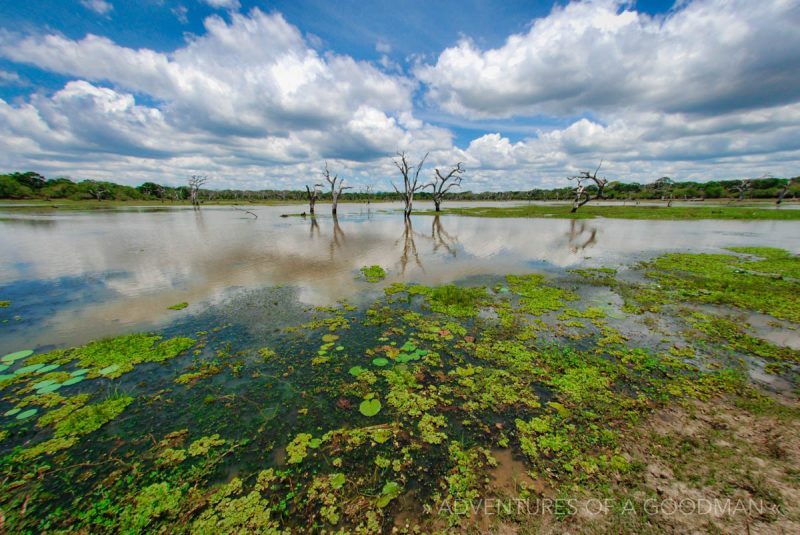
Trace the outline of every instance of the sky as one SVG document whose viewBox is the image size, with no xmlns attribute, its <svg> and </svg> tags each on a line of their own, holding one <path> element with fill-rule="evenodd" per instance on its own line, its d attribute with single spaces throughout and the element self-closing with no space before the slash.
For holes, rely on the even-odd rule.
<svg viewBox="0 0 800 535">
<path fill-rule="evenodd" d="M 208 175 L 210 189 L 296 189 L 319 182 L 325 162 L 352 187 L 391 190 L 399 175 L 391 160 L 401 150 L 414 162 L 429 154 L 421 179 L 431 180 L 434 168 L 466 167 L 462 189 L 476 191 L 522 190 L 567 186 L 566 177 L 604 162 L 600 174 L 611 180 L 650 182 L 661 176 L 690 180 L 800 175 L 800 0 L 485 1 L 227 0 L 0 0 L 0 171 L 37 171 L 49 177 L 106 180 L 133 185 L 148 181 L 177 186 L 195 174 Z"/>
</svg>

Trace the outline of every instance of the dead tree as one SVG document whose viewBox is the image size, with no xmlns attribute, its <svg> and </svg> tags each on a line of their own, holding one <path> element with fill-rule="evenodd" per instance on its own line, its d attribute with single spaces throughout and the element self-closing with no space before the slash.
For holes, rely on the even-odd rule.
<svg viewBox="0 0 800 535">
<path fill-rule="evenodd" d="M 411 165 L 408 161 L 405 152 L 400 152 L 396 155 L 400 158 L 392 161 L 400 171 L 403 177 L 403 184 L 404 188 L 402 193 L 393 182 L 392 184 L 396 192 L 401 195 L 404 202 L 404 217 L 409 218 L 411 214 L 414 195 L 415 193 L 428 187 L 431 184 L 419 184 L 419 175 L 427 158 L 429 153 L 426 153 L 417 165 Z"/>
<path fill-rule="evenodd" d="M 781 190 L 778 195 L 777 202 L 776 200 L 776 205 L 781 205 L 790 188 L 797 179 L 797 177 L 794 178 L 790 179 L 783 185 Z"/>
<path fill-rule="evenodd" d="M 658 179 L 653 183 L 653 188 L 658 196 L 659 194 L 662 200 L 667 200 L 667 207 L 671 207 L 673 200 L 673 194 L 672 192 L 673 182 L 671 178 L 665 176 Z"/>
<path fill-rule="evenodd" d="M 738 192 L 738 196 L 737 201 L 742 201 L 747 193 L 752 189 L 752 184 L 751 179 L 742 179 L 738 184 L 733 187 L 734 191 Z"/>
<path fill-rule="evenodd" d="M 188 181 L 188 185 L 189 187 L 191 204 L 195 207 L 199 207 L 199 191 L 202 186 L 207 182 L 208 178 L 202 175 L 193 175 Z"/>
<path fill-rule="evenodd" d="M 108 194 L 108 190 L 102 185 L 97 183 L 93 183 L 93 185 L 87 190 L 96 200 L 101 201 L 106 194 Z"/>
<path fill-rule="evenodd" d="M 462 179 L 462 175 L 465 170 L 461 166 L 461 162 L 458 162 L 455 168 L 452 168 L 447 175 L 442 175 L 438 168 L 435 169 L 435 176 L 434 181 L 431 185 L 432 189 L 432 195 L 436 212 L 440 212 L 440 205 L 445 196 L 452 187 L 460 187 Z"/>
<path fill-rule="evenodd" d="M 309 210 L 312 217 L 315 213 L 315 204 L 320 197 L 322 184 L 315 184 L 313 189 L 306 184 L 307 195 L 307 199 L 309 203 Z"/>
<path fill-rule="evenodd" d="M 323 173 L 324 177 L 331 187 L 332 209 L 332 214 L 336 216 L 337 212 L 338 200 L 343 190 L 348 189 L 353 189 L 350 187 L 343 187 L 344 179 L 339 179 L 338 175 L 331 176 L 327 163 L 326 161 Z M 337 180 L 338 182 L 338 190 L 337 187 Z"/>
<path fill-rule="evenodd" d="M 571 213 L 575 212 L 581 207 L 593 199 L 604 199 L 604 189 L 608 182 L 606 178 L 598 178 L 597 174 L 602 165 L 602 161 L 594 172 L 586 171 L 581 171 L 579 175 L 567 178 L 571 181 L 576 180 L 575 194 L 575 198 L 572 206 Z M 589 189 L 592 185 L 596 187 L 597 192 L 592 197 L 592 193 Z"/>
</svg>

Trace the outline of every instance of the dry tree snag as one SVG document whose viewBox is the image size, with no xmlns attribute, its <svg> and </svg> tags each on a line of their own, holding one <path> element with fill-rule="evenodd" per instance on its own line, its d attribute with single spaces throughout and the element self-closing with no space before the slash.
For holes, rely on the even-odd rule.
<svg viewBox="0 0 800 535">
<path fill-rule="evenodd" d="M 450 170 L 448 174 L 443 176 L 438 168 L 435 169 L 435 176 L 434 181 L 431 185 L 433 190 L 432 195 L 436 212 L 440 212 L 440 205 L 445 196 L 452 187 L 460 187 L 462 179 L 462 175 L 465 170 L 461 166 L 461 161 L 456 166 L 456 167 Z"/>
<path fill-rule="evenodd" d="M 738 192 L 738 196 L 737 201 L 741 201 L 744 200 L 745 196 L 752 188 L 752 184 L 750 179 L 742 179 L 738 184 L 733 187 L 734 191 Z"/>
<path fill-rule="evenodd" d="M 99 201 L 102 201 L 103 197 L 109 192 L 103 185 L 97 184 L 89 188 L 88 192 Z"/>
<path fill-rule="evenodd" d="M 789 189 L 793 184 L 796 180 L 796 178 L 792 178 L 787 181 L 783 186 L 781 190 L 778 195 L 777 202 L 776 200 L 776 205 L 780 205 L 789 191 Z"/>
<path fill-rule="evenodd" d="M 315 214 L 315 204 L 320 196 L 322 184 L 315 184 L 312 190 L 311 186 L 306 185 L 307 194 L 307 198 L 309 203 L 309 211 L 312 216 Z"/>
<path fill-rule="evenodd" d="M 191 204 L 195 207 L 199 207 L 199 191 L 202 186 L 206 183 L 208 179 L 206 176 L 198 175 L 193 175 L 188 181 L 188 185 L 189 187 Z"/>
<path fill-rule="evenodd" d="M 405 152 L 400 152 L 396 155 L 400 158 L 392 161 L 400 171 L 403 177 L 404 184 L 403 191 L 399 190 L 396 185 L 392 184 L 396 192 L 401 194 L 404 202 L 404 214 L 405 218 L 409 218 L 412 210 L 413 198 L 415 193 L 431 185 L 429 184 L 419 184 L 418 178 L 424 163 L 427 158 L 429 153 L 424 156 L 416 166 L 410 164 L 407 159 Z"/>
<path fill-rule="evenodd" d="M 567 178 L 570 180 L 576 180 L 575 197 L 571 211 L 572 214 L 582 206 L 594 199 L 604 199 L 604 189 L 608 182 L 606 178 L 598 178 L 597 174 L 602 165 L 602 160 L 593 174 L 588 171 L 581 171 L 579 175 Z M 593 197 L 591 192 L 588 188 L 592 186 L 596 187 L 597 191 Z"/>
<path fill-rule="evenodd" d="M 323 172 L 324 177 L 331 187 L 332 209 L 332 214 L 337 214 L 338 200 L 343 190 L 348 189 L 353 189 L 350 187 L 343 187 L 344 179 L 339 179 L 338 175 L 331 176 L 328 166 L 327 161 L 325 163 L 325 168 Z M 338 182 L 338 190 L 337 187 L 337 180 Z"/>
<path fill-rule="evenodd" d="M 653 183 L 653 188 L 657 194 L 661 196 L 661 199 L 667 201 L 667 207 L 671 207 L 673 200 L 673 194 L 672 192 L 673 182 L 671 178 L 666 176 L 658 179 Z"/>
</svg>

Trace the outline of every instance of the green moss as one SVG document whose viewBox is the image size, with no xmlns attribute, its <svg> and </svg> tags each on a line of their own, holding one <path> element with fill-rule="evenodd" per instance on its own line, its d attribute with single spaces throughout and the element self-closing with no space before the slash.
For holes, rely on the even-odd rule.
<svg viewBox="0 0 800 535">
<path fill-rule="evenodd" d="M 305 433 L 300 433 L 287 445 L 286 449 L 288 457 L 287 462 L 293 464 L 301 463 L 305 459 L 308 454 L 308 450 L 309 444 L 313 437 L 311 434 Z"/>
<path fill-rule="evenodd" d="M 473 317 L 477 315 L 479 307 L 484 303 L 487 297 L 486 289 L 482 287 L 465 287 L 453 285 L 447 285 L 432 287 L 414 285 L 408 287 L 408 295 L 424 295 L 427 303 L 433 311 L 455 317 Z"/>
<path fill-rule="evenodd" d="M 110 378 L 115 378 L 130 371 L 138 364 L 148 362 L 160 362 L 172 358 L 189 349 L 194 343 L 193 339 L 181 337 L 174 338 L 158 343 L 162 338 L 156 335 L 140 334 L 133 334 L 91 342 L 84 346 L 68 349 L 57 350 L 29 358 L 29 363 L 46 363 L 63 364 L 76 360 L 79 367 L 93 368 L 95 373 L 100 373 Z"/>
<path fill-rule="evenodd" d="M 119 518 L 121 532 L 143 533 L 148 531 L 148 527 L 154 520 L 168 520 L 178 511 L 182 497 L 181 489 L 171 488 L 168 482 L 161 482 L 144 487 L 138 492 L 133 504 L 125 508 Z"/>
<path fill-rule="evenodd" d="M 645 264 L 646 275 L 660 284 L 662 294 L 675 300 L 730 305 L 744 309 L 765 313 L 778 318 L 800 323 L 800 294 L 797 290 L 797 282 L 763 275 L 761 271 L 782 276 L 800 269 L 800 257 L 784 256 L 774 250 L 768 250 L 771 258 L 761 261 L 748 260 L 732 255 L 675 253 L 663 255 Z"/>
<path fill-rule="evenodd" d="M 202 437 L 191 443 L 187 450 L 188 454 L 194 457 L 207 455 L 211 449 L 225 444 L 226 440 L 220 438 L 219 434 L 212 434 L 214 435 Z"/>
<path fill-rule="evenodd" d="M 56 437 L 62 437 L 86 435 L 98 429 L 118 416 L 134 399 L 129 396 L 119 396 L 95 404 L 84 406 L 73 411 L 63 419 L 56 423 L 54 431 Z"/>
<path fill-rule="evenodd" d="M 565 305 L 565 301 L 574 301 L 578 299 L 577 295 L 567 290 L 553 287 L 544 284 L 544 276 L 539 274 L 529 274 L 527 275 L 508 275 L 506 279 L 512 292 L 521 297 L 520 306 L 525 312 L 535 315 L 541 315 L 547 312 L 562 309 Z"/>
<path fill-rule="evenodd" d="M 373 283 L 378 282 L 386 277 L 386 272 L 381 266 L 377 265 L 368 266 L 362 267 L 360 271 L 361 271 L 367 281 Z"/>
<path fill-rule="evenodd" d="M 736 322 L 723 318 L 700 313 L 695 313 L 686 318 L 693 327 L 709 336 L 711 340 L 722 343 L 733 350 L 767 359 L 782 360 L 794 362 L 800 362 L 800 352 L 784 346 L 776 346 L 762 339 L 753 336 L 745 332 L 741 322 Z"/>
</svg>

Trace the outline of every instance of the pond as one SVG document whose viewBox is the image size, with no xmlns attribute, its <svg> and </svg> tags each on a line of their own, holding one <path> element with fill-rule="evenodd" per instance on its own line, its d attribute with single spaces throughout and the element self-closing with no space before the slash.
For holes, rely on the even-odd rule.
<svg viewBox="0 0 800 535">
<path fill-rule="evenodd" d="M 734 474 L 752 439 L 723 436 L 733 450 L 720 457 L 721 429 L 747 433 L 753 425 L 776 429 L 774 416 L 796 423 L 800 412 L 774 399 L 791 399 L 800 383 L 800 236 L 793 221 L 671 221 L 533 218 L 527 219 L 416 215 L 406 222 L 396 205 L 345 204 L 334 219 L 321 204 L 317 218 L 299 216 L 305 205 L 247 207 L 253 215 L 225 206 L 34 212 L 4 211 L 0 223 L 0 479 L 0 531 L 121 533 L 448 532 L 452 529 L 509 531 L 583 520 L 555 513 L 543 519 L 476 514 L 472 508 L 485 498 L 510 499 L 569 495 L 640 502 L 657 489 L 640 490 L 657 451 L 675 466 L 698 458 L 713 472 L 722 461 Z M 748 415 L 739 426 L 714 423 L 711 434 L 683 440 L 653 435 L 644 427 L 686 408 L 687 413 Z M 747 462 L 768 463 L 774 479 L 758 481 L 758 495 L 777 507 L 796 466 L 790 455 L 768 443 Z M 669 530 L 671 517 L 627 516 L 615 508 L 606 521 L 631 533 Z M 752 476 L 717 478 L 704 496 L 753 490 Z M 656 483 L 685 487 L 699 468 L 688 465 Z"/>
<path fill-rule="evenodd" d="M 725 247 L 755 245 L 800 251 L 800 236 L 793 221 L 682 221 L 519 219 L 415 216 L 405 225 L 397 204 L 342 204 L 336 220 L 329 215 L 329 205 L 319 205 L 317 218 L 281 217 L 308 209 L 305 205 L 248 207 L 258 218 L 225 206 L 210 206 L 198 211 L 184 208 L 149 208 L 83 212 L 30 213 L 0 212 L 0 299 L 15 302 L 14 313 L 1 328 L 0 353 L 22 346 L 77 345 L 96 338 L 161 327 L 183 314 L 192 314 L 226 300 L 241 290 L 288 284 L 297 288 L 297 298 L 305 305 L 330 305 L 342 299 L 361 304 L 375 297 L 385 285 L 395 282 L 443 284 L 473 276 L 560 270 L 582 266 L 603 266 L 619 268 L 666 251 L 719 252 Z M 360 267 L 379 264 L 388 272 L 384 282 L 376 287 L 359 276 Z M 182 313 L 167 308 L 183 301 L 190 304 Z M 433 208 L 425 203 L 415 203 L 418 209 Z M 469 203 L 452 203 L 448 206 L 469 206 Z M 485 205 L 508 205 L 512 203 L 481 203 Z"/>
</svg>

